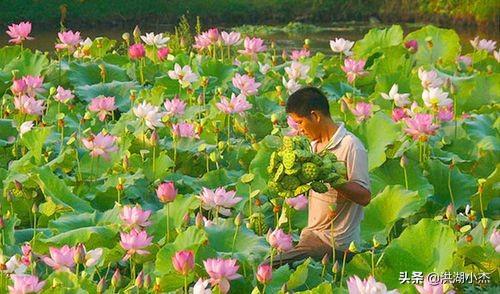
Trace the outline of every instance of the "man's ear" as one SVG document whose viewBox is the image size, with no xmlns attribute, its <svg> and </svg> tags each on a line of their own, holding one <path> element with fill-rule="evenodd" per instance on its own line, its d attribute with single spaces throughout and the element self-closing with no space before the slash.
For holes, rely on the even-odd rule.
<svg viewBox="0 0 500 294">
<path fill-rule="evenodd" d="M 317 123 L 319 123 L 321 119 L 321 117 L 319 113 L 315 110 L 312 110 L 311 113 L 311 120 Z"/>
</svg>

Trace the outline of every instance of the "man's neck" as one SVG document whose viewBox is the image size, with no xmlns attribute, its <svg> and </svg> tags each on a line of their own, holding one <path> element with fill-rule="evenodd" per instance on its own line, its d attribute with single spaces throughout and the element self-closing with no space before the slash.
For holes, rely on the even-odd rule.
<svg viewBox="0 0 500 294">
<path fill-rule="evenodd" d="M 320 131 L 320 138 L 318 142 L 319 143 L 324 144 L 330 141 L 330 140 L 336 132 L 338 129 L 338 125 L 330 119 L 328 120 L 327 120 L 325 126 L 324 124 L 324 128 Z"/>
</svg>

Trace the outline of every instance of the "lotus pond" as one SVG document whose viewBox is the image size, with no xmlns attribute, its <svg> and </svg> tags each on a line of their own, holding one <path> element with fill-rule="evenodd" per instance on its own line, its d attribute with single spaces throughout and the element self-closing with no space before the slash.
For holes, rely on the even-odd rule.
<svg viewBox="0 0 500 294">
<path fill-rule="evenodd" d="M 31 24 L 23 23 L 8 27 L 11 44 L 0 49 L 0 90 L 3 94 L 0 111 L 1 266 L 0 291 L 15 293 L 460 293 L 498 293 L 500 256 L 499 205 L 499 138 L 500 54 L 494 41 L 479 38 L 462 42 L 455 31 L 429 25 L 405 34 L 400 25 L 372 29 L 358 40 L 332 39 L 329 52 L 314 52 L 306 41 L 302 48 L 284 54 L 272 44 L 254 36 L 211 29 L 187 41 L 178 36 L 136 32 L 119 40 L 102 37 L 92 39 L 70 30 L 54 35 L 55 49 L 45 53 L 29 49 Z M 309 259 L 293 267 L 286 265 L 274 270 L 259 265 L 286 242 L 296 241 L 307 222 L 306 197 L 291 202 L 277 194 L 267 185 L 276 175 L 268 173 L 272 153 L 282 147 L 283 137 L 297 136 L 296 128 L 283 109 L 288 96 L 305 85 L 319 86 L 329 99 L 331 115 L 359 137 L 367 148 L 373 200 L 364 209 L 360 243 L 352 243 L 348 250 L 357 254 L 350 262 L 317 261 Z"/>
</svg>

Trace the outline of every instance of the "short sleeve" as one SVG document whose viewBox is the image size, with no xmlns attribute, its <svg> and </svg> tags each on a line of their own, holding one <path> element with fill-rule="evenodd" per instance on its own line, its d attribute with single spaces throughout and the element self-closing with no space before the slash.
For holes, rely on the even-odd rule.
<svg viewBox="0 0 500 294">
<path fill-rule="evenodd" d="M 367 153 L 366 149 L 362 145 L 362 143 L 358 141 L 358 144 L 354 143 L 349 149 L 346 160 L 347 171 L 348 181 L 357 183 L 366 189 L 370 191 L 370 180 L 368 170 L 368 160 Z"/>
</svg>

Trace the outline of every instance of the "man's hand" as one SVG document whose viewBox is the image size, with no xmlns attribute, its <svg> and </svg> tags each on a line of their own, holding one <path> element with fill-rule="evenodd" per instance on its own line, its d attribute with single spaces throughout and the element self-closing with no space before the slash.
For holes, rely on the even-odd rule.
<svg viewBox="0 0 500 294">
<path fill-rule="evenodd" d="M 371 192 L 357 183 L 353 182 L 347 182 L 343 184 L 338 186 L 333 187 L 338 191 L 341 192 L 343 196 L 352 201 L 358 204 L 363 206 L 367 206 L 369 203 L 371 199 Z"/>
</svg>

